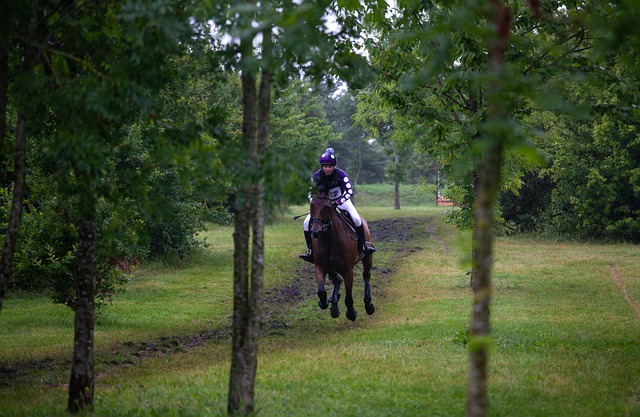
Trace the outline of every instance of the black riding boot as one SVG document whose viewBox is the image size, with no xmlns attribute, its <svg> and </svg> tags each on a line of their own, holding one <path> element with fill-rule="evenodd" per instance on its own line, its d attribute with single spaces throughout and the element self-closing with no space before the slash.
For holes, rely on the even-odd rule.
<svg viewBox="0 0 640 417">
<path fill-rule="evenodd" d="M 307 247 L 307 252 L 303 254 L 300 254 L 299 257 L 305 261 L 312 263 L 314 263 L 312 251 L 312 239 L 310 231 L 305 230 L 304 233 L 306 243 Z"/>
<path fill-rule="evenodd" d="M 358 247 L 360 252 L 364 252 L 366 254 L 371 254 L 376 251 L 375 247 L 369 242 L 365 240 L 364 225 L 359 226 L 355 227 L 358 237 Z"/>
</svg>

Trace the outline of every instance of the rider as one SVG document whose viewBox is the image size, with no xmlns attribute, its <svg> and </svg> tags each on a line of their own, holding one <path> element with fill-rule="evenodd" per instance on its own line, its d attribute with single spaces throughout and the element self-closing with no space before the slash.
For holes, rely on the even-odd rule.
<svg viewBox="0 0 640 417">
<path fill-rule="evenodd" d="M 317 188 L 323 187 L 329 191 L 329 195 L 333 203 L 340 209 L 349 212 L 354 224 L 356 232 L 358 236 L 358 250 L 367 254 L 372 254 L 376 250 L 371 243 L 365 240 L 365 235 L 362 220 L 351 200 L 353 193 L 353 189 L 346 172 L 337 167 L 337 159 L 333 148 L 327 148 L 320 158 L 321 169 L 315 172 L 312 177 L 313 182 Z M 307 252 L 298 256 L 303 260 L 313 263 L 312 244 L 310 229 L 311 214 L 305 218 L 303 229 L 307 248 Z"/>
</svg>

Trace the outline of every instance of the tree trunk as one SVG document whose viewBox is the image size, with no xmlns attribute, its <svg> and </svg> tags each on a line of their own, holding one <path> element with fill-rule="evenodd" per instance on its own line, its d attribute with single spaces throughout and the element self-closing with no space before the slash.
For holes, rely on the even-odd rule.
<svg viewBox="0 0 640 417">
<path fill-rule="evenodd" d="M 396 177 L 394 187 L 394 210 L 400 210 L 400 181 L 398 178 L 399 174 L 396 174 Z M 396 154 L 394 157 L 394 163 L 396 166 L 396 173 L 400 172 L 399 171 L 398 166 L 400 162 L 399 161 L 399 156 Z"/>
<path fill-rule="evenodd" d="M 235 201 L 234 224 L 234 304 L 233 309 L 232 356 L 230 374 L 228 405 L 228 415 L 245 415 L 251 413 L 253 409 L 253 385 L 255 373 L 247 338 L 247 332 L 249 317 L 249 241 L 251 232 L 252 214 L 251 184 L 243 184 Z M 251 170 L 254 162 L 256 126 L 256 99 L 255 76 L 247 70 L 241 74 L 243 97 L 243 150 L 247 156 L 246 163 L 247 168 Z"/>
<path fill-rule="evenodd" d="M 472 259 L 476 259 L 476 243 L 478 239 L 478 215 L 477 211 L 474 206 L 473 217 L 473 222 L 472 245 L 471 251 L 472 253 Z M 479 174 L 477 170 L 472 173 L 473 185 L 473 200 L 475 204 L 479 194 Z M 475 293 L 477 289 L 477 278 L 476 280 L 477 273 L 475 264 L 474 264 L 471 271 L 470 278 L 470 286 Z"/>
<path fill-rule="evenodd" d="M 26 170 L 26 142 L 27 106 L 25 98 L 21 98 L 18 108 L 18 116 L 15 137 L 14 168 L 14 182 L 11 211 L 0 261 L 0 312 L 7 292 L 12 269 L 12 263 L 22 218 Z M 24 74 L 28 77 L 32 74 L 36 59 L 36 52 L 33 42 L 37 28 L 38 20 L 34 10 L 29 27 L 28 38 L 24 44 L 23 65 Z M 6 102 L 4 97 L 0 97 L 2 107 L 2 137 L 4 140 L 4 130 Z M 8 43 L 2 41 L 2 59 L 8 58 Z M 8 78 L 8 68 L 3 61 L 0 73 L 6 70 Z M 0 77 L 0 83 L 5 82 Z"/>
<path fill-rule="evenodd" d="M 491 277 L 495 200 L 499 185 L 502 155 L 502 143 L 497 143 L 486 151 L 479 177 L 479 187 L 475 202 L 475 210 L 477 231 L 474 246 L 473 268 L 475 272 L 473 312 L 470 329 L 471 333 L 469 375 L 469 380 L 467 400 L 467 417 L 482 417 L 486 415 L 487 401 L 487 380 L 488 358 L 490 326 L 490 304 L 492 295 L 491 286 Z"/>
<path fill-rule="evenodd" d="M 6 120 L 7 114 L 8 92 L 9 66 L 8 67 L 9 53 L 9 41 L 6 39 L 0 39 L 0 154 L 1 156 L 4 145 L 4 141 L 6 133 Z"/>
<path fill-rule="evenodd" d="M 18 234 L 20 228 L 22 216 L 26 170 L 26 121 L 25 110 L 21 109 L 18 113 L 18 117 L 15 137 L 16 145 L 14 156 L 14 182 L 11 212 L 6 234 L 0 262 L 0 308 L 1 310 L 8 288 L 8 284 L 11 274 L 13 257 L 15 252 Z"/>
<path fill-rule="evenodd" d="M 494 235 L 494 217 L 496 200 L 499 189 L 504 146 L 506 133 L 503 127 L 506 113 L 501 95 L 500 77 L 502 70 L 505 45 L 510 35 L 511 19 L 511 10 L 500 0 L 491 0 L 491 4 L 496 32 L 496 37 L 489 49 L 489 66 L 492 78 L 488 91 L 488 109 L 487 113 L 490 144 L 485 148 L 482 163 L 478 173 L 478 183 L 477 194 L 474 203 L 475 233 L 473 263 L 473 268 L 475 275 L 473 284 L 474 300 L 470 330 L 471 334 L 470 346 L 469 376 L 466 417 L 483 417 L 487 415 L 488 397 L 488 358 L 490 343 L 490 304 L 492 295 L 491 280 L 492 259 Z"/>
<path fill-rule="evenodd" d="M 272 75 L 270 68 L 272 46 L 271 29 L 263 31 L 263 66 L 259 97 L 256 94 L 256 77 L 249 71 L 243 71 L 242 76 L 243 100 L 243 142 L 251 180 L 243 188 L 235 218 L 234 239 L 234 302 L 232 354 L 227 411 L 228 415 L 248 415 L 254 412 L 254 388 L 258 362 L 258 351 L 260 332 L 262 296 L 264 281 L 264 219 L 265 215 L 263 179 L 256 175 L 261 170 L 268 144 Z M 251 266 L 251 278 L 250 283 L 248 274 L 249 264 L 249 239 L 252 235 Z"/>
<path fill-rule="evenodd" d="M 91 409 L 93 405 L 94 387 L 94 318 L 95 314 L 94 297 L 96 273 L 96 232 L 95 209 L 95 197 L 93 187 L 89 185 L 86 189 L 81 191 L 81 200 L 83 215 L 79 225 L 79 240 L 76 255 L 76 266 L 74 272 L 74 279 L 76 287 L 76 302 L 74 336 L 74 347 L 69 388 L 68 411 L 74 414 L 85 409 Z"/>
<path fill-rule="evenodd" d="M 436 179 L 435 198 L 435 205 L 438 206 L 439 206 L 440 188 L 440 172 L 438 169 Z"/>
<path fill-rule="evenodd" d="M 254 193 L 255 203 L 253 226 L 252 269 L 251 294 L 251 312 L 249 324 L 249 329 L 257 357 L 261 315 L 262 297 L 264 282 L 264 222 L 265 216 L 264 191 L 264 181 L 261 177 L 255 185 Z M 272 74 L 270 67 L 272 46 L 271 27 L 263 31 L 263 42 L 262 49 L 264 65 L 262 71 L 258 104 L 257 161 L 264 161 L 269 144 L 269 129 L 271 104 Z"/>
<path fill-rule="evenodd" d="M 361 171 L 362 161 L 362 152 L 361 147 L 362 141 L 364 141 L 366 137 L 366 135 L 364 134 L 357 138 L 358 154 L 357 169 L 354 169 L 356 175 L 352 177 L 352 186 L 356 189 L 359 182 L 359 176 Z M 355 196 L 351 198 L 355 200 Z"/>
<path fill-rule="evenodd" d="M 251 377 L 248 371 L 249 367 L 246 361 L 246 355 L 243 350 L 245 346 L 246 311 L 245 307 L 248 301 L 248 278 L 249 248 L 248 244 L 250 232 L 249 214 L 247 204 L 236 201 L 237 206 L 234 210 L 234 292 L 233 315 L 232 350 L 228 399 L 228 415 L 242 415 L 249 412 L 253 407 L 253 391 Z M 251 386 L 250 391 L 246 386 Z"/>
<path fill-rule="evenodd" d="M 400 204 L 400 181 L 396 180 L 394 186 L 394 210 L 399 210 L 401 209 Z"/>
<path fill-rule="evenodd" d="M 269 144 L 269 116 L 271 109 L 271 89 L 272 73 L 270 69 L 272 46 L 271 29 L 266 29 L 263 33 L 262 53 L 263 57 L 262 79 L 260 83 L 260 95 L 256 98 L 256 78 L 251 72 L 242 71 L 242 97 L 243 113 L 242 132 L 249 170 L 249 178 L 252 178 L 243 189 L 236 214 L 234 233 L 234 292 L 233 315 L 233 340 L 227 409 L 228 415 L 248 415 L 254 412 L 254 387 L 258 364 L 258 348 L 260 336 L 260 321 L 262 317 L 262 293 L 264 285 L 264 219 L 265 215 L 263 179 L 258 176 Z M 251 288 L 249 288 L 249 235 L 252 235 L 251 262 Z"/>
</svg>

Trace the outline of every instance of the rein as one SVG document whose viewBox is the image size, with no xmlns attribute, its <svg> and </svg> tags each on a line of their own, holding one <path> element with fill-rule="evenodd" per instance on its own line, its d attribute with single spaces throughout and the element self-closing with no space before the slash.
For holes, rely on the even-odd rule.
<svg viewBox="0 0 640 417">
<path fill-rule="evenodd" d="M 343 223 L 355 234 L 357 234 L 357 233 L 354 227 L 345 214 L 345 212 L 341 210 L 338 211 L 338 216 Z M 353 240 L 357 239 L 357 235 L 354 239 L 352 235 L 350 233 L 349 237 Z"/>
<path fill-rule="evenodd" d="M 320 217 L 313 217 L 310 219 L 312 224 L 315 223 L 320 223 L 321 225 L 321 232 L 325 232 L 329 229 L 330 225 L 334 222 L 332 217 L 328 222 L 324 219 Z M 329 199 L 329 197 L 317 196 L 314 198 L 330 200 Z"/>
<path fill-rule="evenodd" d="M 330 227 L 334 220 L 333 216 L 329 215 L 329 222 L 320 217 L 311 217 L 311 224 L 316 223 L 320 223 L 321 227 L 321 233 L 327 232 L 330 228 Z M 326 239 L 327 244 L 326 247 L 326 269 L 329 274 L 332 274 L 331 267 L 331 261 L 330 263 L 331 255 L 331 238 Z M 329 200 L 329 198 L 321 196 L 316 196 L 316 198 Z M 329 206 L 329 210 L 333 210 L 333 208 Z"/>
<path fill-rule="evenodd" d="M 311 219 L 311 223 L 320 223 L 321 225 L 321 232 L 326 232 L 329 228 L 332 223 L 333 223 L 333 219 L 328 222 L 327 222 L 323 219 L 319 217 L 312 217 Z"/>
</svg>

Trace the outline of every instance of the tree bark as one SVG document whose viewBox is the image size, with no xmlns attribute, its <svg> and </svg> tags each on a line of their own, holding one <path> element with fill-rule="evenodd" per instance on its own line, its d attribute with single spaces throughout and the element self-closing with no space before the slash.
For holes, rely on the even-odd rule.
<svg viewBox="0 0 640 417">
<path fill-rule="evenodd" d="M 249 245 L 251 221 L 251 184 L 244 184 L 241 188 L 235 201 L 234 222 L 234 294 L 232 344 L 232 355 L 229 386 L 228 415 L 245 415 L 253 411 L 253 384 L 254 372 L 251 363 L 250 352 L 247 351 L 247 337 L 246 330 L 248 326 L 249 300 Z M 243 150 L 247 156 L 246 165 L 250 170 L 253 165 L 252 157 L 256 131 L 256 99 L 255 76 L 247 70 L 241 74 L 243 97 Z"/>
<path fill-rule="evenodd" d="M 477 193 L 474 203 L 475 235 L 473 252 L 473 270 L 475 274 L 473 283 L 474 299 L 470 330 L 471 338 L 469 345 L 470 353 L 466 416 L 471 417 L 483 417 L 487 415 L 488 399 L 488 362 L 490 339 L 490 304 L 492 295 L 491 276 L 494 231 L 495 203 L 499 189 L 504 146 L 506 133 L 502 127 L 506 114 L 501 94 L 500 75 L 502 71 L 505 45 L 510 35 L 511 21 L 511 10 L 499 0 L 490 0 L 496 32 L 496 36 L 489 49 L 489 65 L 492 81 L 489 86 L 487 121 L 490 144 L 485 148 L 481 166 L 478 173 L 478 184 Z"/>
<path fill-rule="evenodd" d="M 401 209 L 400 204 L 400 180 L 397 178 L 398 174 L 396 174 L 396 178 L 394 182 L 394 210 L 399 210 Z M 394 159 L 394 163 L 396 166 L 396 172 L 399 172 L 398 166 L 400 162 L 399 161 L 399 156 L 395 154 Z"/>
<path fill-rule="evenodd" d="M 248 415 L 254 412 L 254 388 L 257 371 L 260 330 L 262 297 L 264 282 L 264 221 L 265 213 L 263 180 L 258 174 L 261 170 L 268 144 L 272 75 L 270 64 L 272 46 L 271 29 L 263 31 L 263 65 L 259 96 L 256 93 L 256 77 L 249 71 L 243 71 L 242 76 L 243 100 L 243 144 L 247 156 L 246 165 L 250 169 L 249 182 L 243 188 L 236 214 L 234 233 L 234 305 L 232 354 L 227 411 L 228 415 Z M 251 273 L 249 281 L 249 239 L 252 235 L 251 260 Z"/>
<path fill-rule="evenodd" d="M 265 215 L 264 188 L 264 179 L 260 178 L 256 183 L 254 189 L 255 205 L 253 225 L 252 270 L 251 293 L 251 313 L 249 323 L 249 331 L 256 356 L 256 368 L 257 366 L 257 355 L 259 340 L 264 281 L 264 223 Z M 257 160 L 264 162 L 269 144 L 269 131 L 272 83 L 271 58 L 272 44 L 271 29 L 267 28 L 263 33 L 263 42 L 262 49 L 264 65 L 263 65 L 258 104 Z M 260 164 L 261 169 L 265 164 Z"/>
<path fill-rule="evenodd" d="M 26 173 L 26 119 L 24 107 L 18 113 L 18 117 L 15 138 L 16 142 L 16 146 L 14 154 L 14 184 L 11 211 L 0 262 L 0 309 L 1 311 L 8 288 L 8 284 L 12 271 L 12 263 L 22 218 L 24 194 L 24 188 Z"/>
<path fill-rule="evenodd" d="M 26 171 L 27 109 L 26 98 L 22 97 L 18 106 L 18 114 L 15 137 L 14 166 L 14 185 L 13 189 L 11 211 L 0 261 L 0 312 L 8 289 L 8 285 L 11 275 L 13 258 L 15 251 L 22 218 Z M 26 42 L 24 42 L 23 63 L 24 74 L 29 78 L 33 72 L 36 60 L 36 50 L 33 44 L 38 24 L 37 13 L 37 1 L 33 0 L 32 4 L 34 12 L 31 18 Z M 4 126 L 6 102 L 2 109 L 3 123 L 2 138 L 4 138 Z M 8 43 L 1 48 L 6 52 L 8 60 Z M 6 66 L 3 62 L 0 71 Z M 8 78 L 8 67 L 6 67 L 7 74 Z"/>
<path fill-rule="evenodd" d="M 473 217 L 473 222 L 472 245 L 471 251 L 472 253 L 472 259 L 476 259 L 476 243 L 478 240 L 478 214 L 474 206 Z M 473 200 L 475 204 L 479 194 L 479 173 L 476 169 L 472 174 L 473 188 Z M 470 286 L 475 293 L 477 289 L 477 278 L 476 280 L 477 273 L 475 264 L 473 264 L 470 276 Z M 474 164 L 475 167 L 475 161 Z"/>
<path fill-rule="evenodd" d="M 9 54 L 9 46 L 10 44 L 8 39 L 0 39 L 0 155 L 2 154 L 2 150 L 4 146 L 4 141 L 6 133 L 6 123 L 7 113 L 8 93 L 9 65 L 8 66 Z"/>
<path fill-rule="evenodd" d="M 248 302 L 248 278 L 249 248 L 248 244 L 250 232 L 250 225 L 248 213 L 248 207 L 242 207 L 243 203 L 236 201 L 237 206 L 234 211 L 234 292 L 233 315 L 232 346 L 232 352 L 227 410 L 229 415 L 243 415 L 253 409 L 253 393 L 251 381 L 251 376 L 248 371 L 249 367 L 246 361 L 246 355 L 243 350 L 245 346 L 246 311 L 245 307 Z M 251 390 L 246 389 L 247 385 L 251 385 Z"/>
<path fill-rule="evenodd" d="M 490 304 L 492 295 L 491 284 L 491 277 L 495 200 L 499 186 L 499 182 L 502 158 L 502 143 L 497 143 L 486 150 L 483 160 L 483 165 L 480 171 L 478 193 L 475 200 L 476 236 L 474 247 L 473 267 L 475 272 L 473 312 L 470 329 L 471 337 L 470 347 L 469 379 L 467 401 L 467 417 L 482 417 L 486 415 L 487 403 L 487 390 L 488 360 L 490 325 Z"/>
<path fill-rule="evenodd" d="M 95 312 L 94 299 L 96 272 L 96 232 L 95 209 L 95 197 L 93 187 L 89 184 L 81 196 L 83 218 L 79 224 L 79 239 L 76 254 L 76 266 L 74 272 L 74 279 L 76 287 L 76 303 L 74 333 L 74 346 L 69 387 L 68 411 L 74 414 L 85 409 L 91 409 L 93 405 L 94 389 L 94 322 Z"/>
</svg>

